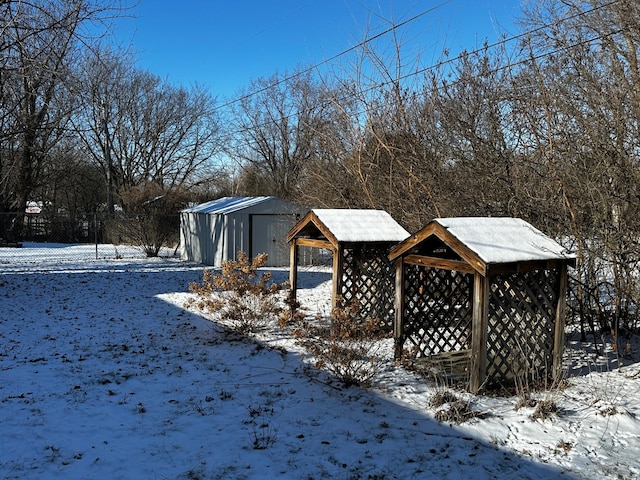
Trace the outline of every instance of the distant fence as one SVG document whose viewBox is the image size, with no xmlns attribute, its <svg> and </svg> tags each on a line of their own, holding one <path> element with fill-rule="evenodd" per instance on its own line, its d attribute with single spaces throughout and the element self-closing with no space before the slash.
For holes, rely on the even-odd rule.
<svg viewBox="0 0 640 480">
<path fill-rule="evenodd" d="M 40 261 L 51 261 L 132 258 L 148 256 L 142 245 L 154 239 L 158 229 L 162 229 L 163 246 L 158 256 L 176 256 L 179 237 L 179 215 L 122 215 L 109 216 L 105 214 L 29 213 L 21 214 L 0 212 L 0 264 L 27 262 L 36 259 Z M 15 222 L 21 222 L 18 239 L 15 233 Z"/>
</svg>

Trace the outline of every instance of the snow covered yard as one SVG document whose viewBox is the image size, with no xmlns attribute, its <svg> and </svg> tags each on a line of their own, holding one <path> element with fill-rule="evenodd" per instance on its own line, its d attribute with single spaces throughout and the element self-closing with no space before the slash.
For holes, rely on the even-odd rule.
<svg viewBox="0 0 640 480">
<path fill-rule="evenodd" d="M 636 362 L 615 371 L 587 356 L 589 346 L 570 342 L 567 354 L 569 388 L 534 395 L 555 400 L 560 412 L 545 420 L 530 420 L 533 408 L 515 408 L 518 398 L 468 397 L 473 409 L 485 415 L 458 426 L 438 423 L 428 400 L 442 389 L 389 362 L 371 389 L 345 388 L 309 366 L 309 359 L 284 332 L 273 329 L 254 338 L 240 337 L 199 312 L 184 310 L 189 282 L 201 280 L 202 267 L 167 259 L 123 259 L 35 263 L 25 261 L 0 264 L 0 478 L 254 479 L 275 478 L 309 479 L 506 478 L 638 478 L 640 474 L 640 365 Z M 299 276 L 299 297 L 311 313 L 328 313 L 330 273 L 308 270 Z M 287 271 L 274 271 L 275 280 L 285 280 Z"/>
</svg>

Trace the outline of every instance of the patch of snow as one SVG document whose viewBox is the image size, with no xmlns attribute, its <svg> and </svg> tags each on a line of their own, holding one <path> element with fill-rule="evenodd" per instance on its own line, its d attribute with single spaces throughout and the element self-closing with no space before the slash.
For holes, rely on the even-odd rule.
<svg viewBox="0 0 640 480">
<path fill-rule="evenodd" d="M 565 259 L 574 258 L 565 248 L 527 222 L 519 218 L 499 217 L 457 217 L 453 218 L 441 218 L 433 220 L 448 230 L 452 235 L 463 243 L 475 253 L 486 263 L 504 263 L 539 260 Z"/>
<path fill-rule="evenodd" d="M 399 242 L 409 237 L 409 233 L 392 218 L 386 211 L 367 209 L 314 209 L 313 211 L 321 222 L 333 233 L 338 241 L 343 242 Z"/>
<path fill-rule="evenodd" d="M 197 213 L 220 214 L 228 214 L 254 206 L 275 198 L 270 196 L 258 196 L 256 197 L 225 197 L 207 202 L 182 210 L 185 213 Z"/>
<path fill-rule="evenodd" d="M 386 365 L 371 389 L 346 388 L 313 366 L 313 362 L 286 330 L 272 329 L 250 338 L 235 334 L 211 316 L 184 308 L 190 282 L 201 281 L 203 267 L 170 259 L 87 260 L 83 262 L 39 263 L 7 263 L 0 272 L 0 479 L 140 478 L 151 479 L 225 478 L 234 479 L 330 479 L 404 478 L 495 479 L 586 478 L 627 479 L 640 477 L 637 447 L 640 443 L 640 371 L 637 355 L 618 370 L 590 353 L 590 344 L 582 344 L 569 335 L 566 362 L 569 387 L 532 394 L 556 401 L 560 412 L 548 420 L 530 420 L 531 408 L 514 409 L 519 398 L 461 395 L 485 415 L 461 425 L 438 424 L 428 400 L 444 388 L 393 363 L 390 343 Z M 311 267 L 299 272 L 299 298 L 311 314 L 327 315 L 330 306 L 331 270 Z M 286 269 L 274 269 L 275 281 L 287 279 Z"/>
</svg>

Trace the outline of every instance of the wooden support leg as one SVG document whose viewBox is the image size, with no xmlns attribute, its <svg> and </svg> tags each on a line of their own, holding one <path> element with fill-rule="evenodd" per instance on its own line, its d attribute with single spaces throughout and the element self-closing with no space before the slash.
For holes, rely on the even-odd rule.
<svg viewBox="0 0 640 480">
<path fill-rule="evenodd" d="M 394 329 L 394 339 L 395 347 L 394 356 L 396 360 L 402 357 L 403 345 L 405 340 L 404 335 L 404 265 L 402 257 L 396 260 L 395 271 L 395 293 L 394 306 L 395 310 Z"/>
<path fill-rule="evenodd" d="M 488 278 L 475 272 L 474 282 L 473 303 L 472 334 L 472 342 L 470 382 L 469 388 L 472 393 L 477 393 L 485 379 L 487 366 L 487 326 L 489 283 Z"/>
<path fill-rule="evenodd" d="M 297 295 L 297 273 L 298 267 L 297 244 L 295 239 L 291 241 L 290 248 L 290 275 L 289 279 L 293 300 L 295 300 Z"/>
</svg>

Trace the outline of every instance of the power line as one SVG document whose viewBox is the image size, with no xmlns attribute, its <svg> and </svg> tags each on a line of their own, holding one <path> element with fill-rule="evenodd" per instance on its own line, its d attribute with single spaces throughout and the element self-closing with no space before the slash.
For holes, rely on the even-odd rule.
<svg viewBox="0 0 640 480">
<path fill-rule="evenodd" d="M 366 39 L 359 43 L 319 63 L 313 65 L 301 71 L 279 80 L 271 84 L 225 103 L 215 108 L 214 111 L 222 109 L 251 97 L 275 87 L 283 83 L 305 74 L 340 57 L 373 41 L 401 27 L 410 23 L 427 14 L 431 13 L 454 0 L 447 0 L 420 13 L 398 24 L 395 24 L 386 30 Z"/>
<path fill-rule="evenodd" d="M 473 55 L 489 49 L 504 45 L 513 41 L 528 37 L 533 34 L 568 21 L 594 12 L 600 9 L 608 7 L 619 2 L 621 0 L 613 0 L 610 2 L 590 9 L 585 11 L 581 11 L 553 22 L 527 31 L 522 33 L 487 45 L 469 52 L 464 51 L 455 57 L 445 60 L 411 73 L 399 78 L 401 80 L 411 76 L 420 74 L 428 71 L 454 62 L 460 60 L 466 55 Z M 599 38 L 603 38 L 608 35 L 604 35 Z"/>
<path fill-rule="evenodd" d="M 558 20 L 487 45 L 468 52 L 464 51 L 455 57 L 431 65 L 389 81 L 381 82 L 357 92 L 357 94 L 367 93 L 380 88 L 402 80 L 425 73 L 460 60 L 466 55 L 474 55 L 529 36 L 533 34 L 568 21 L 587 15 L 604 8 L 617 4 L 621 0 L 613 0 L 605 4 L 583 11 L 578 12 Z M 622 32 L 625 28 L 610 32 L 599 34 L 591 38 L 573 43 L 553 50 L 529 57 L 520 61 L 496 68 L 489 73 L 493 73 L 553 55 L 561 51 L 565 51 L 579 46 L 586 45 Z M 309 71 L 316 67 L 311 68 L 266 87 L 228 103 L 228 105 L 262 92 Z M 393 30 L 393 28 L 362 42 L 357 46 L 333 57 L 334 59 L 345 53 L 365 44 L 374 39 Z M 355 94 L 349 94 L 333 101 L 340 101 L 352 98 Z M 229 137 L 249 129 L 245 128 L 228 133 Z M 285 116 L 286 120 L 298 115 L 297 111 Z M 361 115 L 367 112 L 363 111 L 353 115 Z M 413 19 L 421 16 L 428 12 L 424 12 Z M 433 8 L 437 8 L 443 5 L 449 1 Z M 267 125 L 266 121 L 259 126 Z M 329 60 L 317 65 L 319 66 Z"/>
<path fill-rule="evenodd" d="M 621 0 L 613 0 L 608 3 L 595 7 L 585 11 L 581 11 L 553 22 L 501 40 L 476 49 L 468 52 L 464 51 L 455 57 L 431 65 L 399 77 L 393 81 L 381 82 L 358 93 L 365 93 L 401 80 L 425 73 L 460 60 L 469 55 L 474 55 L 487 50 L 504 45 L 513 41 L 528 37 L 533 34 L 574 19 L 613 5 Z M 531 57 L 492 71 L 492 74 L 499 70 L 516 66 L 526 63 L 530 61 L 550 56 L 560 51 L 567 50 L 599 40 L 620 33 L 626 29 L 620 29 L 615 31 L 604 34 L 600 34 L 590 39 L 581 41 L 547 52 Z"/>
</svg>

